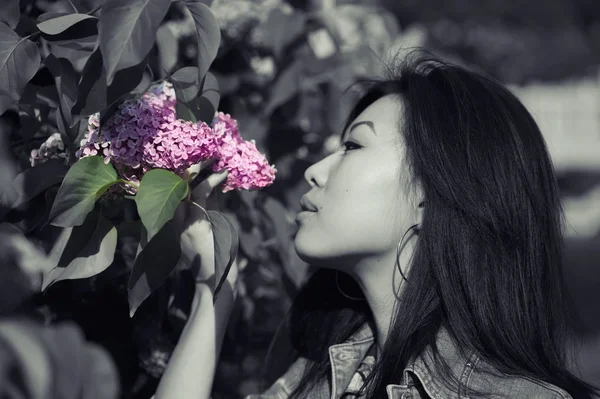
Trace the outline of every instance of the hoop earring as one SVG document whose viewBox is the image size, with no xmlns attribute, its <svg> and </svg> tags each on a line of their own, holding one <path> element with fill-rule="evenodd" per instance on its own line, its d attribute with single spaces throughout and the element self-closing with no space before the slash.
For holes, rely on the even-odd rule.
<svg viewBox="0 0 600 399">
<path fill-rule="evenodd" d="M 335 280 L 337 288 L 341 295 L 347 298 L 348 299 L 357 301 L 361 301 L 365 299 L 364 297 L 355 297 L 348 295 L 345 293 L 344 293 L 339 284 L 338 275 L 339 277 L 339 272 L 337 269 L 335 272 Z"/>
<path fill-rule="evenodd" d="M 414 228 L 416 228 L 415 231 L 418 232 L 418 228 L 419 224 L 415 224 L 410 227 L 407 230 L 404 234 L 398 245 L 397 250 L 396 264 L 399 271 L 403 279 L 407 282 L 409 282 L 402 271 L 399 259 L 400 253 L 400 249 L 402 246 L 405 237 L 408 232 Z"/>
</svg>

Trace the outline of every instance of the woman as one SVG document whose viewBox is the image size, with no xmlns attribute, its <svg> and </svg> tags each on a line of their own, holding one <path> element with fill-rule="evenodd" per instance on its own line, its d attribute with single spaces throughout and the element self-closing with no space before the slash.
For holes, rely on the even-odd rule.
<svg viewBox="0 0 600 399">
<path fill-rule="evenodd" d="M 594 388 L 571 374 L 567 347 L 572 319 L 561 267 L 562 213 L 552 164 L 539 128 L 519 100 L 494 79 L 430 57 L 408 58 L 385 80 L 369 82 L 367 91 L 351 113 L 341 138 L 342 148 L 307 169 L 305 176 L 312 189 L 303 197 L 295 248 L 301 259 L 319 267 L 294 300 L 289 321 L 290 337 L 297 359 L 266 392 L 249 398 L 325 398 L 354 397 L 381 398 L 590 398 Z M 212 282 L 198 284 L 197 303 L 160 384 L 155 398 L 208 398 L 220 346 L 233 296 L 231 289 L 212 306 L 213 275 L 206 267 L 201 277 Z M 187 221 L 195 220 L 183 244 L 189 254 L 210 262 L 212 246 L 199 247 L 211 233 L 199 216 L 187 216 Z M 203 198 L 224 176 L 212 175 L 205 186 Z"/>
</svg>

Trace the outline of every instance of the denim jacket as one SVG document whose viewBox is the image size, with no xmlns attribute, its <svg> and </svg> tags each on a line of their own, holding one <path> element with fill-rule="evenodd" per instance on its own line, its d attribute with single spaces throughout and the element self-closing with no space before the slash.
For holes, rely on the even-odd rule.
<svg viewBox="0 0 600 399">
<path fill-rule="evenodd" d="M 442 384 L 432 362 L 433 357 L 430 346 L 403 370 L 402 384 L 389 384 L 386 391 L 388 399 L 458 399 L 467 398 L 466 388 L 491 391 L 493 399 L 571 399 L 570 395 L 562 389 L 548 383 L 524 377 L 500 374 L 480 358 L 475 352 L 465 357 L 461 355 L 446 329 L 442 328 L 437 334 L 436 342 L 441 354 L 448 363 L 460 382 L 459 393 Z M 365 324 L 346 342 L 329 347 L 329 355 L 331 367 L 331 382 L 325 381 L 308 395 L 312 399 L 338 399 L 344 392 L 366 353 L 374 343 L 374 335 L 369 325 Z M 271 387 L 261 394 L 245 396 L 245 399 L 283 399 L 288 397 L 299 381 L 308 360 L 301 358 L 294 362 L 284 374 Z M 426 363 L 430 366 L 431 372 L 427 370 Z"/>
</svg>

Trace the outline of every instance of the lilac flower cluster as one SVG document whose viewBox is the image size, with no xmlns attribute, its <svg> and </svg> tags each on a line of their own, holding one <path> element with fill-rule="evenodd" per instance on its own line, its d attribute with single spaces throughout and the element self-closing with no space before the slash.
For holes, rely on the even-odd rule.
<svg viewBox="0 0 600 399">
<path fill-rule="evenodd" d="M 225 192 L 236 189 L 250 189 L 266 187 L 274 181 L 277 170 L 274 165 L 269 166 L 263 154 L 258 151 L 254 140 L 244 141 L 240 136 L 236 120 L 229 115 L 218 112 L 212 124 L 213 131 L 219 142 L 218 153 L 218 161 L 213 164 L 213 171 L 217 172 L 227 168 L 228 175 L 221 191 Z"/>
<path fill-rule="evenodd" d="M 97 155 L 105 156 L 105 163 L 112 163 L 118 172 L 125 180 L 138 184 L 145 173 L 154 168 L 167 169 L 183 177 L 188 167 L 208 159 L 216 159 L 212 170 L 216 172 L 226 169 L 230 172 L 222 189 L 223 193 L 235 189 L 255 189 L 265 187 L 273 182 L 276 169 L 268 164 L 263 154 L 259 153 L 253 142 L 247 142 L 242 139 L 235 120 L 229 115 L 217 112 L 211 126 L 203 122 L 194 123 L 176 118 L 175 108 L 176 100 L 172 83 L 164 82 L 151 88 L 138 99 L 126 101 L 99 129 L 99 114 L 91 115 L 88 121 L 88 131 L 76 154 L 78 158 Z M 131 193 L 135 193 L 135 189 L 129 186 L 125 189 Z"/>
<path fill-rule="evenodd" d="M 69 155 L 65 148 L 65 145 L 59 132 L 57 132 L 49 136 L 45 142 L 41 144 L 40 148 L 32 150 L 30 154 L 30 162 L 32 167 L 40 164 L 50 159 L 62 159 L 66 165 L 69 161 Z"/>
</svg>

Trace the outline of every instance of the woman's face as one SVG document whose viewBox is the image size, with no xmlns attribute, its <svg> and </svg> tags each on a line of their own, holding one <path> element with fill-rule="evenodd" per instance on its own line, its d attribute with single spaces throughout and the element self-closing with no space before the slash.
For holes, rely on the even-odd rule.
<svg viewBox="0 0 600 399">
<path fill-rule="evenodd" d="M 316 212 L 300 212 L 297 220 L 299 228 L 295 238 L 295 247 L 298 254 L 305 261 L 314 264 L 322 263 L 334 267 L 369 257 L 378 258 L 391 250 L 395 250 L 402 233 L 409 225 L 410 214 L 407 188 L 403 187 L 400 168 L 404 163 L 404 152 L 398 129 L 398 119 L 403 109 L 399 96 L 388 95 L 376 101 L 361 113 L 350 125 L 342 139 L 345 143 L 335 152 L 307 169 L 304 176 L 312 188 L 304 197 L 305 205 L 309 202 L 316 208 Z"/>
</svg>

